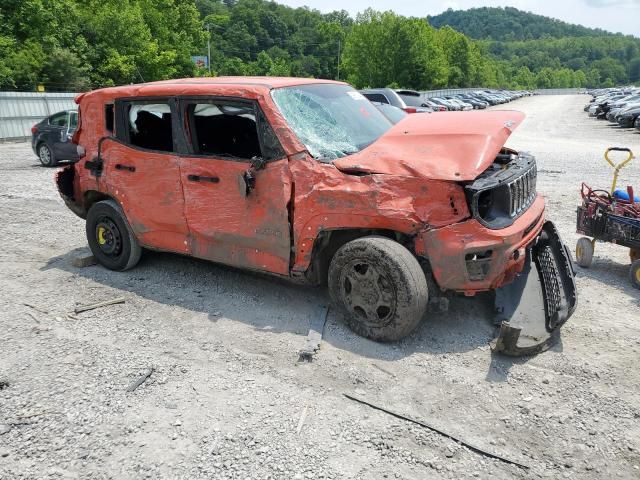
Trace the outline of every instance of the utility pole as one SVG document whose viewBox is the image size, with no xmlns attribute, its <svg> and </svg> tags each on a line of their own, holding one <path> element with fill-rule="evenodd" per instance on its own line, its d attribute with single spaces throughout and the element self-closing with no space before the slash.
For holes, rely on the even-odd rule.
<svg viewBox="0 0 640 480">
<path fill-rule="evenodd" d="M 341 46 L 341 39 L 338 39 L 338 46 L 337 65 L 337 80 L 340 80 L 340 66 Z"/>
<path fill-rule="evenodd" d="M 206 24 L 205 26 L 208 33 L 207 44 L 207 52 L 208 50 L 207 59 L 207 63 L 209 76 L 211 76 L 211 56 L 210 37 L 211 39 L 210 32 L 210 24 Z"/>
</svg>

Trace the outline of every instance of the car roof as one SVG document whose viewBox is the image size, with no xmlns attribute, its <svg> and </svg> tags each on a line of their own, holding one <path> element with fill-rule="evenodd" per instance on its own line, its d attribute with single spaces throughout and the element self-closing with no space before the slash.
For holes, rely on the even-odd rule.
<svg viewBox="0 0 640 480">
<path fill-rule="evenodd" d="M 216 86 L 217 93 L 230 94 L 240 91 L 251 91 L 256 94 L 265 94 L 272 89 L 299 85 L 322 84 L 331 84 L 346 85 L 346 83 L 330 80 L 308 78 L 286 77 L 242 76 L 221 76 L 219 77 L 204 77 L 175 79 L 104 88 L 80 94 L 75 98 L 76 103 L 80 102 L 83 97 L 90 95 L 98 95 L 106 97 L 151 96 L 174 95 L 178 94 L 187 95 L 191 94 L 198 95 L 205 94 L 212 86 Z"/>
</svg>

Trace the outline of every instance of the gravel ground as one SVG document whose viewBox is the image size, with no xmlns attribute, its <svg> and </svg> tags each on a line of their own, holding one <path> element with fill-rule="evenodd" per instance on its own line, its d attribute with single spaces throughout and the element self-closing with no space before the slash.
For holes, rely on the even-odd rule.
<svg viewBox="0 0 640 480">
<path fill-rule="evenodd" d="M 448 314 L 431 314 L 413 335 L 394 346 L 377 344 L 353 335 L 330 311 L 322 347 L 313 363 L 297 363 L 297 351 L 304 343 L 310 321 L 326 301 L 326 293 L 172 254 L 146 253 L 137 269 L 118 274 L 99 267 L 74 268 L 70 260 L 86 247 L 83 222 L 66 209 L 53 186 L 53 170 L 41 168 L 27 144 L 0 144 L 0 405 L 0 479 L 78 478 L 89 479 L 165 478 L 170 479 L 287 479 L 640 478 L 640 293 L 628 283 L 628 251 L 611 245 L 598 244 L 593 268 L 578 271 L 579 308 L 563 330 L 562 343 L 537 357 L 515 360 L 492 355 L 487 344 L 492 337 L 490 298 L 455 298 Z M 539 189 L 547 197 L 549 212 L 569 244 L 575 244 L 575 209 L 581 180 L 607 189 L 612 174 L 601 157 L 607 145 L 628 145 L 640 152 L 640 135 L 588 118 L 582 110 L 587 96 L 527 97 L 507 106 L 527 112 L 528 118 L 512 137 L 508 145 L 535 153 L 539 161 Z M 530 466 L 529 471 L 484 457 L 444 437 L 346 399 L 342 394 L 349 393 L 430 423 L 476 445 Z M 127 302 L 71 316 L 74 306 L 122 296 Z M 633 182 L 640 189 L 640 161 L 623 171 L 621 185 Z M 150 378 L 131 394 L 125 389 L 149 367 L 155 368 Z"/>
</svg>

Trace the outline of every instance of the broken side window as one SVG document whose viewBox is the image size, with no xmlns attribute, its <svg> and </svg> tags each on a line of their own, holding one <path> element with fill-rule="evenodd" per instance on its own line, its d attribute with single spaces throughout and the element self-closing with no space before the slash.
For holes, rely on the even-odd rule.
<svg viewBox="0 0 640 480">
<path fill-rule="evenodd" d="M 132 145 L 146 149 L 169 152 L 173 151 L 173 142 L 172 127 L 171 108 L 168 103 L 158 103 L 156 104 L 132 102 L 128 104 L 127 110 L 129 142 Z"/>
<path fill-rule="evenodd" d="M 254 107 L 250 105 L 217 103 L 187 103 L 186 112 L 189 128 L 188 136 L 195 154 L 249 159 L 262 157 Z"/>
<path fill-rule="evenodd" d="M 265 161 L 267 161 L 284 158 L 285 153 L 275 133 L 268 122 L 262 110 L 258 109 L 258 126 L 262 142 L 262 147 Z"/>
</svg>

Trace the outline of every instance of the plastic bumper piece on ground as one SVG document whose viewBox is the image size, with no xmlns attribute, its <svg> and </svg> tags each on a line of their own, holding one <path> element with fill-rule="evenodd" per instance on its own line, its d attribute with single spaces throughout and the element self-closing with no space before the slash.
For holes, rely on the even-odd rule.
<svg viewBox="0 0 640 480">
<path fill-rule="evenodd" d="M 499 334 L 491 343 L 492 350 L 511 356 L 532 355 L 548 349 L 559 339 L 559 329 L 574 313 L 577 303 L 577 293 L 572 262 L 568 248 L 562 241 L 554 224 L 546 221 L 539 235 L 527 250 L 526 266 L 516 277 L 513 282 L 496 290 L 496 309 L 501 326 Z"/>
</svg>

